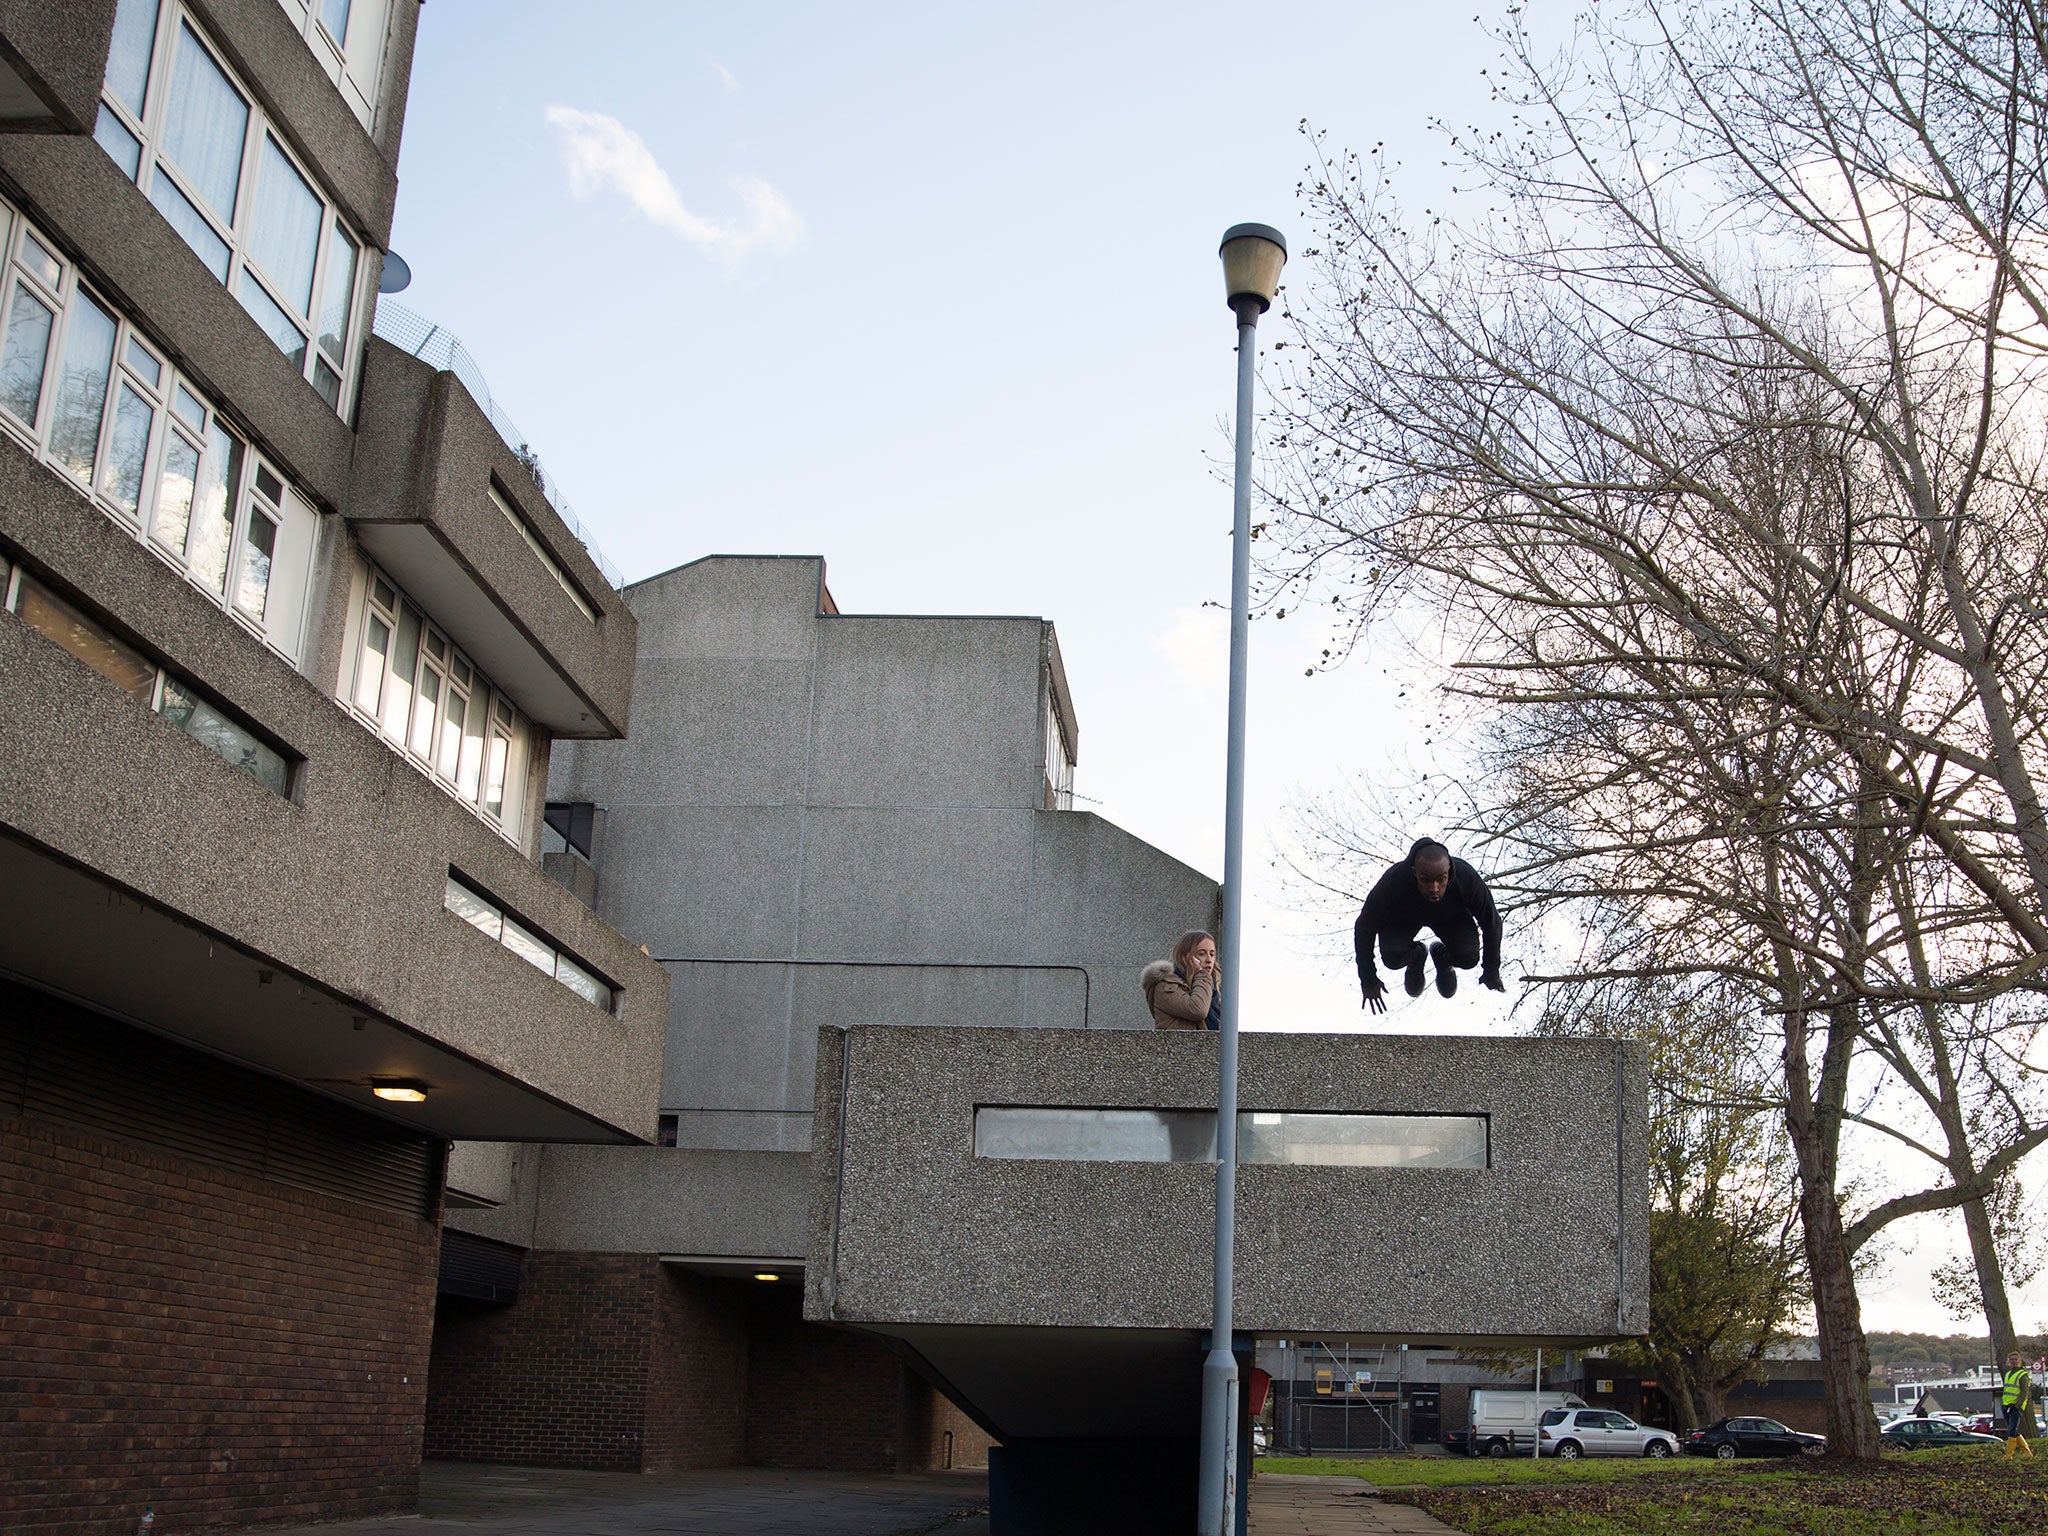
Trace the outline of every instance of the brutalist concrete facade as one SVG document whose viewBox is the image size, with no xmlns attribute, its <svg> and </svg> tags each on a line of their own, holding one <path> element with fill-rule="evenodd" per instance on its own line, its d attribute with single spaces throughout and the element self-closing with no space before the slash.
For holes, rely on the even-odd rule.
<svg viewBox="0 0 2048 1536">
<path fill-rule="evenodd" d="M 805 1316 L 893 1338 L 1000 1442 L 990 1465 L 997 1534 L 1191 1529 L 1202 1364 L 1211 1317 L 1216 1163 L 1204 1147 L 1178 1147 L 1184 1160 L 1138 1160 L 1126 1151 L 988 1156 L 983 1117 L 1006 1110 L 1214 1111 L 1219 1041 L 1208 1034 L 859 1027 L 820 1031 Z M 1238 1170 L 1233 1318 L 1243 1365 L 1260 1339 L 1418 1340 L 1480 1348 L 1573 1345 L 1647 1330 L 1647 1062 L 1640 1046 L 1609 1041 L 1252 1033 L 1241 1038 L 1240 1113 L 1255 1126 L 1260 1115 L 1451 1117 L 1484 1123 L 1484 1155 L 1461 1167 L 1241 1162 Z"/>
<path fill-rule="evenodd" d="M 89 0 L 57 5 L 0 2 L 0 300 L 16 320 L 51 317 L 41 374 L 11 326 L 0 447 L 0 1197 L 0 1309 L 38 1342 L 20 1352 L 0 1526 L 44 1533 L 131 1528 L 152 1500 L 162 1529 L 402 1510 L 416 1482 L 447 1147 L 456 1139 L 642 1144 L 654 1139 L 668 974 L 540 870 L 541 821 L 552 736 L 622 733 L 631 695 L 634 618 L 507 445 L 478 442 L 483 414 L 455 380 L 402 357 L 367 360 L 381 251 L 388 240 L 418 0 L 361 0 L 375 99 L 351 106 L 313 53 L 318 18 L 266 0 Z M 352 241 L 337 390 L 276 343 L 247 307 L 251 190 L 220 224 L 244 285 L 231 289 L 143 189 L 157 160 L 121 164 L 110 54 L 141 37 L 157 131 L 170 68 L 217 71 L 249 118 L 249 155 L 285 155 L 320 211 L 320 240 Z M 417 585 L 393 596 L 470 704 L 423 717 L 450 737 L 445 774 L 367 699 L 365 612 L 376 543 L 397 529 Z M 220 502 L 187 501 L 230 529 L 211 591 L 186 545 L 168 543 L 180 430 L 221 476 Z M 456 885 L 513 919 L 523 954 L 450 909 Z M 99 383 L 73 367 L 97 325 L 109 339 Z M 397 1084 L 425 1101 L 392 1103 L 372 1090 Z M 62 424 L 99 399 L 88 433 Z M 574 960 L 583 994 L 551 969 Z"/>
<path fill-rule="evenodd" d="M 556 855 L 587 872 L 600 917 L 649 949 L 672 978 L 661 1104 L 670 1146 L 643 1148 L 458 1149 L 456 1183 L 497 1203 L 450 1213 L 452 1227 L 531 1251 L 656 1256 L 708 1286 L 792 1285 L 807 1255 L 818 1020 L 1150 1036 L 1138 973 L 1188 927 L 1215 924 L 1216 883 L 1090 813 L 1056 809 L 1061 771 L 1077 757 L 1077 725 L 1054 630 L 1042 619 L 843 614 L 818 559 L 717 556 L 633 585 L 627 595 L 640 627 L 632 735 L 625 742 L 557 744 L 548 799 L 595 807 L 591 856 Z M 798 1322 L 792 1310 L 779 1352 L 859 1348 Z M 508 1363 L 470 1348 L 448 1366 L 515 1387 Z M 813 1465 L 831 1465 L 842 1440 L 822 1425 L 811 1438 Z M 905 1393 L 952 1413 L 896 1360 Z M 566 1417 L 554 1456 L 577 1455 Z M 741 1378 L 700 1389 L 742 1395 Z M 952 1426 L 957 1446 L 973 1429 L 963 1418 Z"/>
</svg>

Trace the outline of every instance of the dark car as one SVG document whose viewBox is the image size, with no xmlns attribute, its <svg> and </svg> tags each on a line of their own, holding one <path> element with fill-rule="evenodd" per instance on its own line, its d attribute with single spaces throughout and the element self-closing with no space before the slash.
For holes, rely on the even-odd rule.
<svg viewBox="0 0 2048 1536">
<path fill-rule="evenodd" d="M 1883 1444 L 1900 1449 L 1910 1449 L 2001 1444 L 1998 1436 L 1971 1432 L 1937 1419 L 1916 1417 L 1895 1420 L 1881 1431 L 1880 1438 Z"/>
<path fill-rule="evenodd" d="M 1684 1449 L 1690 1454 L 1715 1456 L 1720 1459 L 1761 1456 L 1772 1457 L 1800 1454 L 1818 1455 L 1826 1450 L 1825 1437 L 1795 1431 L 1773 1419 L 1754 1417 L 1730 1417 L 1691 1433 L 1684 1442 Z"/>
</svg>

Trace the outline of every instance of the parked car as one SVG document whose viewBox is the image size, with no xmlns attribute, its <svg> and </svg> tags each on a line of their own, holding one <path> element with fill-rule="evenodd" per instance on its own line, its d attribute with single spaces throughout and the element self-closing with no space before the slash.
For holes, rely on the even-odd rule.
<svg viewBox="0 0 2048 1536">
<path fill-rule="evenodd" d="M 1461 1449 L 1474 1456 L 1505 1457 L 1514 1454 L 1527 1454 L 1536 1441 L 1542 1414 L 1559 1409 L 1585 1409 L 1585 1400 L 1574 1393 L 1484 1389 L 1470 1393 L 1470 1428 L 1461 1436 L 1445 1435 L 1446 1448 Z"/>
<path fill-rule="evenodd" d="M 1998 1436 L 1971 1432 L 1932 1418 L 1911 1417 L 1894 1421 L 1880 1432 L 1880 1440 L 1886 1445 L 1905 1450 L 1968 1445 L 1989 1445 L 2001 1443 Z"/>
<path fill-rule="evenodd" d="M 1538 1454 L 1568 1460 L 1600 1455 L 1662 1458 L 1674 1455 L 1680 1449 L 1676 1437 L 1667 1431 L 1641 1426 L 1625 1415 L 1612 1410 L 1592 1408 L 1554 1408 L 1543 1413 L 1539 1430 Z"/>
<path fill-rule="evenodd" d="M 1690 1433 L 1682 1447 L 1690 1454 L 1712 1456 L 1722 1459 L 1759 1456 L 1818 1455 L 1826 1450 L 1825 1437 L 1792 1430 L 1776 1420 L 1754 1417 L 1730 1417 Z"/>
<path fill-rule="evenodd" d="M 1999 1421 L 1989 1412 L 1976 1414 L 1960 1427 L 1975 1433 L 1996 1435 L 2000 1427 Z"/>
</svg>

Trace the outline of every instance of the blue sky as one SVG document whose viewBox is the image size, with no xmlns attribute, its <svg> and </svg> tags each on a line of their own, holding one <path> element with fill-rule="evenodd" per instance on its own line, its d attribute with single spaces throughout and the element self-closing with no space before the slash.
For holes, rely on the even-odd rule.
<svg viewBox="0 0 2048 1536">
<path fill-rule="evenodd" d="M 422 10 L 393 244 L 415 273 L 400 302 L 460 335 L 605 552 L 631 581 L 712 552 L 824 554 L 836 600 L 849 612 L 1039 613 L 1056 621 L 1080 719 L 1082 803 L 1211 874 L 1220 874 L 1225 618 L 1230 495 L 1223 479 L 1235 340 L 1214 251 L 1223 228 L 1242 219 L 1275 223 L 1303 246 L 1294 190 L 1310 160 L 1304 117 L 1344 147 L 1386 142 L 1412 204 L 1444 188 L 1431 117 L 1484 118 L 1496 50 L 1470 8 L 1409 3 L 865 5 L 434 0 Z M 1250 1028 L 1360 1029 L 1345 911 L 1314 907 L 1276 865 L 1291 801 L 1371 770 L 1391 750 L 1434 767 L 1379 658 L 1369 650 L 1332 675 L 1303 677 L 1326 640 L 1313 617 L 1254 627 L 1244 1008 Z M 1870 1326 L 1956 1327 L 1921 1297 L 1928 1257 L 1947 1242 L 1933 1223 L 1865 1291 Z M 1469 986 L 1453 1003 L 1398 1001 L 1388 1027 L 1464 1031 L 1503 1028 L 1503 1004 Z M 2029 1292 L 2018 1321 L 2033 1327 L 2044 1309 Z"/>
</svg>

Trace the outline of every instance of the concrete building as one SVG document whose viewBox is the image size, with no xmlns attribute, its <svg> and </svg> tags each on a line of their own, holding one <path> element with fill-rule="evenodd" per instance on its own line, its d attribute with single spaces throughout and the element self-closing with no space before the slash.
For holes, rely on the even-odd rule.
<svg viewBox="0 0 2048 1536">
<path fill-rule="evenodd" d="M 671 983 L 657 1148 L 463 1149 L 465 1188 L 496 1191 L 499 1207 L 451 1212 L 451 1234 L 495 1246 L 504 1278 L 492 1295 L 442 1300 L 427 1434 L 430 1454 L 649 1469 L 736 1462 L 894 1469 L 978 1457 L 986 1431 L 948 1402 L 893 1340 L 804 1322 L 800 1303 L 810 1245 L 819 1024 L 982 1025 L 998 1030 L 1149 1031 L 1137 974 L 1189 926 L 1214 926 L 1216 884 L 1094 815 L 1068 808 L 1079 733 L 1054 630 L 1041 620 L 842 614 L 815 559 L 711 557 L 634 585 L 625 594 L 640 627 L 631 738 L 559 746 L 551 768 L 552 868 L 668 970 Z"/>
<path fill-rule="evenodd" d="M 540 869 L 545 783 L 558 739 L 615 739 L 626 729 L 636 624 L 621 596 L 462 383 L 371 337 L 393 205 L 418 0 L 0 0 L 0 935 L 0 1306 L 9 1379 L 0 1400 L 0 1528 L 39 1534 L 130 1529 L 151 1504 L 163 1529 L 402 1511 L 415 1496 L 443 1206 L 446 1148 L 456 1140 L 635 1144 L 654 1138 L 668 975 Z"/>
<path fill-rule="evenodd" d="M 994 1438 L 990 1493 L 996 1536 L 1193 1529 L 1198 1410 L 1211 1304 L 1217 1039 L 1207 1033 L 858 1027 L 820 1031 L 806 1317 L 890 1339 Z M 1242 1037 L 1233 1315 L 1242 1370 L 1280 1338 L 1380 1347 L 1417 1339 L 1468 1350 L 1563 1349 L 1648 1328 L 1647 1065 L 1641 1046 L 1611 1041 L 1251 1033 Z M 1573 1157 L 1557 1158 L 1558 1127 L 1568 1123 Z"/>
</svg>

